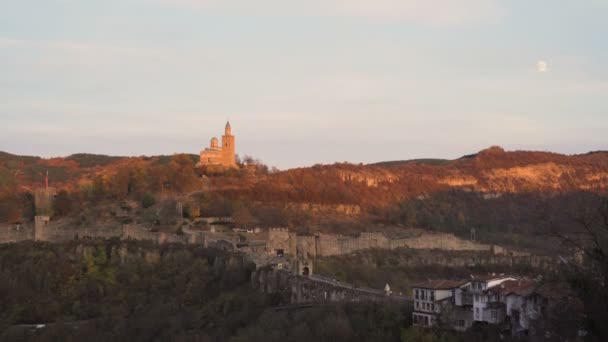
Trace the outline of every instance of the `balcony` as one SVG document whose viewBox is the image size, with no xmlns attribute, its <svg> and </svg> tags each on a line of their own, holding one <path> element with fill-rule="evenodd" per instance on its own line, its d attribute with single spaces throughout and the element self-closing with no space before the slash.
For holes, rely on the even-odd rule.
<svg viewBox="0 0 608 342">
<path fill-rule="evenodd" d="M 454 297 L 454 304 L 457 306 L 472 306 L 473 304 L 473 294 L 469 292 L 457 292 Z"/>
</svg>

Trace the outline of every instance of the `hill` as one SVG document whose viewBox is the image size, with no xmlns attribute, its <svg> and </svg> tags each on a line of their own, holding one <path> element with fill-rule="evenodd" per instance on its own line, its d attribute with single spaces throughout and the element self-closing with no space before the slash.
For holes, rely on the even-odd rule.
<svg viewBox="0 0 608 342">
<path fill-rule="evenodd" d="M 308 226 L 312 221 L 335 220 L 336 216 L 353 218 L 347 226 L 354 228 L 364 220 L 374 220 L 387 224 L 395 223 L 431 227 L 441 226 L 433 215 L 437 212 L 446 212 L 451 221 L 459 221 L 459 211 L 474 215 L 474 208 L 481 205 L 478 199 L 517 198 L 501 204 L 526 210 L 520 203 L 536 203 L 525 198 L 531 194 L 537 198 L 561 196 L 581 192 L 605 194 L 608 187 L 608 154 L 600 152 L 569 156 L 555 153 L 528 151 L 505 151 L 497 146 L 452 161 L 428 159 L 360 165 L 341 163 L 269 172 L 267 166 L 245 167 L 238 169 L 195 169 L 196 155 L 120 157 L 85 154 L 78 154 L 63 158 L 44 159 L 0 153 L 0 220 L 13 221 L 23 217 L 32 218 L 33 190 L 43 186 L 47 169 L 51 185 L 64 194 L 59 197 L 64 208 L 56 208 L 58 213 L 80 212 L 86 207 L 93 211 L 103 201 L 115 204 L 127 200 L 151 204 L 153 199 L 187 196 L 195 211 L 207 216 L 239 214 L 250 221 L 271 225 Z M 494 207 L 486 211 L 486 218 L 498 215 L 489 213 L 501 209 Z M 457 207 L 463 203 L 471 204 L 465 209 Z M 413 206 L 418 216 L 412 218 Z M 458 196 L 444 195 L 457 192 Z M 458 229 L 465 230 L 464 222 Z"/>
<path fill-rule="evenodd" d="M 343 163 L 288 170 L 271 175 L 258 181 L 251 190 L 250 199 L 320 203 L 331 204 L 344 203 L 364 205 L 385 205 L 395 202 L 439 192 L 455 189 L 492 195 L 537 192 L 555 192 L 559 193 L 584 190 L 603 193 L 608 187 L 608 155 L 600 153 L 570 156 L 553 153 L 521 151 L 507 152 L 495 146 L 471 156 L 451 161 L 430 160 L 382 163 L 367 165 L 356 165 Z"/>
<path fill-rule="evenodd" d="M 428 159 L 385 162 L 366 165 L 357 165 L 346 163 L 299 168 L 253 176 L 244 172 L 221 172 L 209 178 L 207 191 L 224 193 L 229 196 L 269 202 L 300 202 L 326 204 L 386 204 L 396 201 L 453 189 L 492 194 L 538 192 L 565 192 L 579 190 L 602 192 L 608 187 L 608 153 L 598 152 L 570 156 L 548 152 L 520 151 L 507 152 L 498 147 L 493 147 L 456 160 Z M 38 157 L 19 156 L 0 151 L 0 188 L 24 191 L 30 191 L 43 185 L 47 169 L 51 184 L 56 188 L 74 191 L 100 178 L 111 184 L 112 178 L 121 173 L 137 174 L 147 182 L 155 175 L 162 178 L 168 176 L 162 172 L 170 165 L 172 156 L 123 157 L 87 154 L 76 154 L 63 158 L 42 159 Z M 196 155 L 183 155 L 194 164 L 197 160 Z M 192 191 L 202 190 L 194 184 Z"/>
</svg>

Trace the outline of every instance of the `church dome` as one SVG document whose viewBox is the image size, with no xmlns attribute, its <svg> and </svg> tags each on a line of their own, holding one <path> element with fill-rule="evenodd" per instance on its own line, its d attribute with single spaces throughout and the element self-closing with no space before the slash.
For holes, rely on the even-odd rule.
<svg viewBox="0 0 608 342">
<path fill-rule="evenodd" d="M 215 137 L 214 136 L 211 140 L 211 147 L 213 148 L 217 148 L 219 144 L 218 139 Z"/>
</svg>

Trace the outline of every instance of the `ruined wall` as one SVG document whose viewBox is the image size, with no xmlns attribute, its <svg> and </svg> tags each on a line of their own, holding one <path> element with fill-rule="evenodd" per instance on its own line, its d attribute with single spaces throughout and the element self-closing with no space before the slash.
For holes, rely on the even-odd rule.
<svg viewBox="0 0 608 342">
<path fill-rule="evenodd" d="M 276 249 L 282 249 L 285 254 L 310 258 L 318 256 L 327 256 L 349 254 L 359 250 L 374 248 L 387 249 L 405 248 L 420 249 L 434 249 L 460 251 L 486 251 L 498 254 L 512 254 L 511 252 L 501 247 L 477 243 L 472 241 L 461 239 L 451 234 L 443 233 L 421 233 L 416 236 L 397 239 L 392 239 L 380 232 L 363 232 L 357 237 L 331 234 L 319 233 L 312 236 L 298 236 L 287 229 L 281 228 L 269 230 L 268 246 L 267 250 L 269 254 L 276 253 Z"/>
<path fill-rule="evenodd" d="M 6 243 L 17 242 L 26 240 L 30 240 L 34 238 L 34 227 L 30 225 L 16 224 L 0 224 L 0 243 Z"/>
<path fill-rule="evenodd" d="M 505 254 L 497 255 L 490 251 L 467 251 L 441 250 L 413 249 L 394 254 L 391 256 L 395 266 L 404 267 L 435 266 L 443 266 L 452 268 L 467 267 L 486 267 L 490 269 L 507 266 L 516 269 L 533 269 L 549 271 L 554 270 L 558 270 L 563 261 L 561 259 L 548 256 Z M 361 258 L 361 264 L 368 264 L 373 266 L 376 261 L 372 258 Z M 576 262 L 572 257 L 564 259 L 571 263 Z"/>
<path fill-rule="evenodd" d="M 181 243 L 186 244 L 192 241 L 195 243 L 199 241 L 198 239 L 194 238 L 194 239 L 188 234 L 177 235 L 177 234 L 161 232 L 154 232 L 143 227 L 132 225 L 123 225 L 121 234 L 123 239 L 144 240 L 152 241 L 159 244 L 168 243 Z"/>
<path fill-rule="evenodd" d="M 131 225 L 116 226 L 76 227 L 61 227 L 47 216 L 40 215 L 35 217 L 35 221 L 34 225 L 0 225 L 0 243 L 8 243 L 29 240 L 55 242 L 60 242 L 72 240 L 78 238 L 103 238 L 105 239 L 119 237 L 119 238 L 139 240 L 149 240 L 158 243 L 179 243 L 204 244 L 204 236 L 196 234 L 178 234 L 159 232 L 153 232 L 145 228 Z"/>
<path fill-rule="evenodd" d="M 74 227 L 60 227 L 47 216 L 35 216 L 34 240 L 39 241 L 59 242 L 72 240 L 76 238 L 82 238 L 86 237 L 97 238 L 105 238 L 120 237 L 122 234 L 122 229 L 118 226 Z"/>
<path fill-rule="evenodd" d="M 492 245 L 481 244 L 468 240 L 461 239 L 451 234 L 443 233 L 438 233 L 436 234 L 423 234 L 417 237 L 391 240 L 389 249 L 400 248 L 427 249 L 436 249 L 462 251 L 492 251 Z"/>
</svg>

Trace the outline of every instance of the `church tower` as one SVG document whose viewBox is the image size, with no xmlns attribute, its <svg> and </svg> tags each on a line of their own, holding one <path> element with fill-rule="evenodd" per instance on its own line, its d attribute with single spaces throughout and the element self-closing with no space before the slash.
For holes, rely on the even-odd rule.
<svg viewBox="0 0 608 342">
<path fill-rule="evenodd" d="M 222 160 L 223 160 L 222 164 L 226 166 L 236 166 L 235 153 L 235 136 L 232 135 L 231 131 L 231 127 L 229 122 L 227 122 L 225 128 L 225 133 L 222 137 Z"/>
</svg>

